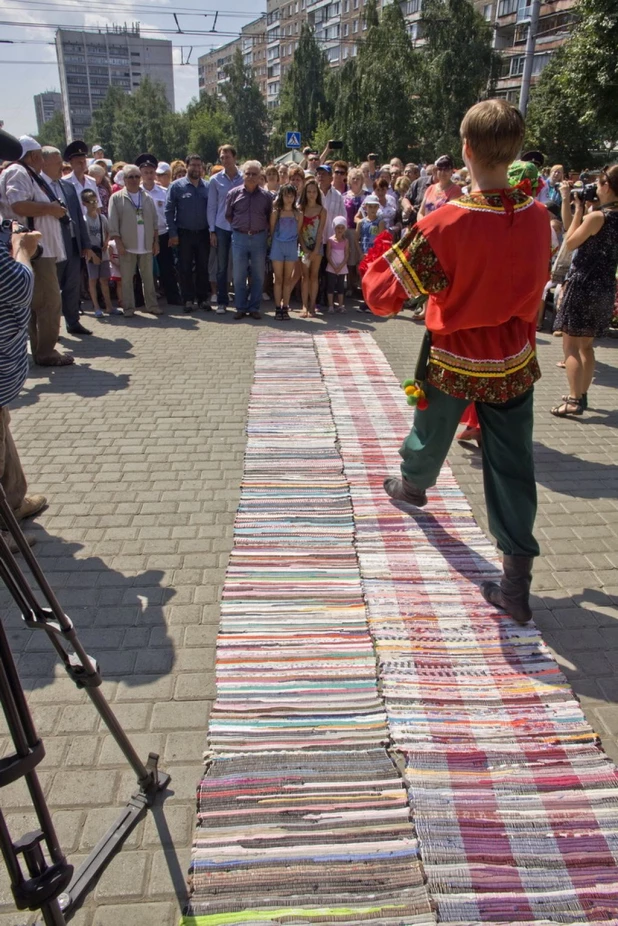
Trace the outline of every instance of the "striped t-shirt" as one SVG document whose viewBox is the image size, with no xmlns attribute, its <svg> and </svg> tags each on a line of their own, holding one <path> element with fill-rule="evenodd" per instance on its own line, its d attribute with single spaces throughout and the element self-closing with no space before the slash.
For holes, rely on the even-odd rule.
<svg viewBox="0 0 618 926">
<path fill-rule="evenodd" d="M 28 355 L 27 351 L 28 327 L 34 282 L 34 278 L 32 270 L 12 258 L 5 244 L 0 244 L 0 407 L 8 405 L 19 393 L 26 379 L 28 372 Z"/>
</svg>

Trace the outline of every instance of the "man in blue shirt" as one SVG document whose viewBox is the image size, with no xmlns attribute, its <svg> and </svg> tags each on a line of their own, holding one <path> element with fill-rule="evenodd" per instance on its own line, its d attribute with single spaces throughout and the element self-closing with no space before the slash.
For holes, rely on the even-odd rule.
<svg viewBox="0 0 618 926">
<path fill-rule="evenodd" d="M 236 165 L 236 149 L 232 146 L 227 144 L 220 147 L 219 152 L 219 159 L 224 169 L 213 176 L 210 182 L 208 208 L 208 217 L 211 247 L 217 248 L 217 275 L 218 301 L 217 314 L 225 314 L 229 302 L 228 289 L 228 267 L 232 237 L 232 229 L 225 215 L 226 207 L 226 198 L 231 189 L 243 185 L 243 178 Z"/>
<path fill-rule="evenodd" d="M 209 194 L 209 183 L 203 180 L 203 160 L 198 154 L 191 154 L 186 157 L 187 176 L 174 181 L 169 187 L 165 211 L 166 221 L 169 233 L 168 246 L 179 248 L 179 276 L 185 312 L 192 312 L 195 302 L 203 310 L 210 311 L 209 294 L 210 288 L 208 268 L 210 241 L 207 210 Z"/>
</svg>

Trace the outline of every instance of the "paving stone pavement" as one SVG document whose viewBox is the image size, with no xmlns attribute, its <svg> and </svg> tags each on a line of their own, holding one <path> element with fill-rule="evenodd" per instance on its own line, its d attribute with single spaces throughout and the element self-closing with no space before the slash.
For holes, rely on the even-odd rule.
<svg viewBox="0 0 618 926">
<path fill-rule="evenodd" d="M 98 658 L 105 678 L 103 689 L 142 757 L 155 749 L 173 780 L 164 803 L 136 829 L 71 921 L 77 926 L 173 926 L 184 903 L 195 808 L 195 787 L 200 777 L 208 716 L 214 693 L 214 660 L 220 595 L 230 548 L 243 464 L 246 413 L 258 331 L 276 327 L 273 317 L 243 324 L 211 313 L 187 316 L 174 309 L 160 319 L 138 314 L 134 319 L 87 320 L 96 330 L 92 338 L 64 338 L 77 360 L 75 368 L 34 369 L 13 412 L 13 430 L 32 489 L 48 494 L 50 507 L 29 529 L 37 536 L 36 554 L 88 651 Z M 614 367 L 618 342 L 604 340 L 598 350 L 598 373 L 591 395 L 591 410 L 582 420 L 558 421 L 546 412 L 564 389 L 564 376 L 555 366 L 561 351 L 559 340 L 541 335 L 539 349 L 544 376 L 537 389 L 536 445 L 540 504 L 537 530 L 544 551 L 535 571 L 535 617 L 611 756 L 618 759 L 618 681 L 614 675 L 618 658 L 618 480 L 614 463 L 618 453 L 618 373 Z M 135 780 L 86 697 L 64 676 L 44 635 L 25 630 L 3 589 L 0 604 L 24 686 L 47 752 L 39 773 L 63 846 L 74 864 L 84 858 L 127 800 Z M 408 314 L 387 322 L 352 311 L 345 316 L 304 322 L 294 316 L 288 330 L 321 330 L 341 326 L 372 332 L 400 378 L 412 371 L 422 328 Z M 454 445 L 450 460 L 480 522 L 485 526 L 479 452 Z M 33 818 L 23 782 L 2 790 L 1 803 L 14 837 L 32 828 Z M 21 926 L 32 921 L 14 910 L 4 871 L 0 873 L 0 926 Z"/>
</svg>

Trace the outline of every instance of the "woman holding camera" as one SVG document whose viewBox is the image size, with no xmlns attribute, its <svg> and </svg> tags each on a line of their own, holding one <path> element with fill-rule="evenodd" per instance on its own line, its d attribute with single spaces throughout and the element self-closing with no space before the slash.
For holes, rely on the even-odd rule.
<svg viewBox="0 0 618 926">
<path fill-rule="evenodd" d="M 565 281 L 564 293 L 554 327 L 562 331 L 566 370 L 569 386 L 569 394 L 563 397 L 563 402 L 550 410 L 557 417 L 580 416 L 587 407 L 587 393 L 593 377 L 595 360 L 593 339 L 602 335 L 609 326 L 612 316 L 616 290 L 616 271 L 618 264 L 618 163 L 602 171 L 597 182 L 597 197 L 601 207 L 586 214 L 583 197 L 576 196 L 573 216 L 568 209 L 563 209 L 563 215 L 566 220 L 566 248 L 576 252 Z M 563 190 L 563 204 L 566 196 Z"/>
</svg>

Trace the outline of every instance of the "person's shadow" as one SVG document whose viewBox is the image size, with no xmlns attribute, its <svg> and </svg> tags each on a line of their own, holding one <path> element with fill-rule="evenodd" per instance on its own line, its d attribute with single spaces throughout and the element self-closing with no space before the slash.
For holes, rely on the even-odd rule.
<svg viewBox="0 0 618 926">
<path fill-rule="evenodd" d="M 98 661 L 103 679 L 122 681 L 127 686 L 146 685 L 172 671 L 175 658 L 174 645 L 168 636 L 163 607 L 175 595 L 174 590 L 161 584 L 163 570 L 147 570 L 135 576 L 127 577 L 107 566 L 102 558 L 95 556 L 80 557 L 82 545 L 48 534 L 39 524 L 28 529 L 37 539 L 33 552 L 61 606 L 74 625 L 77 634 L 87 653 Z M 25 690 L 39 689 L 51 685 L 56 677 L 62 674 L 61 663 L 44 631 L 25 628 L 16 604 L 3 584 L 0 588 L 0 612 Z M 24 572 L 40 603 L 46 605 L 22 556 L 17 556 L 17 565 Z"/>
</svg>

